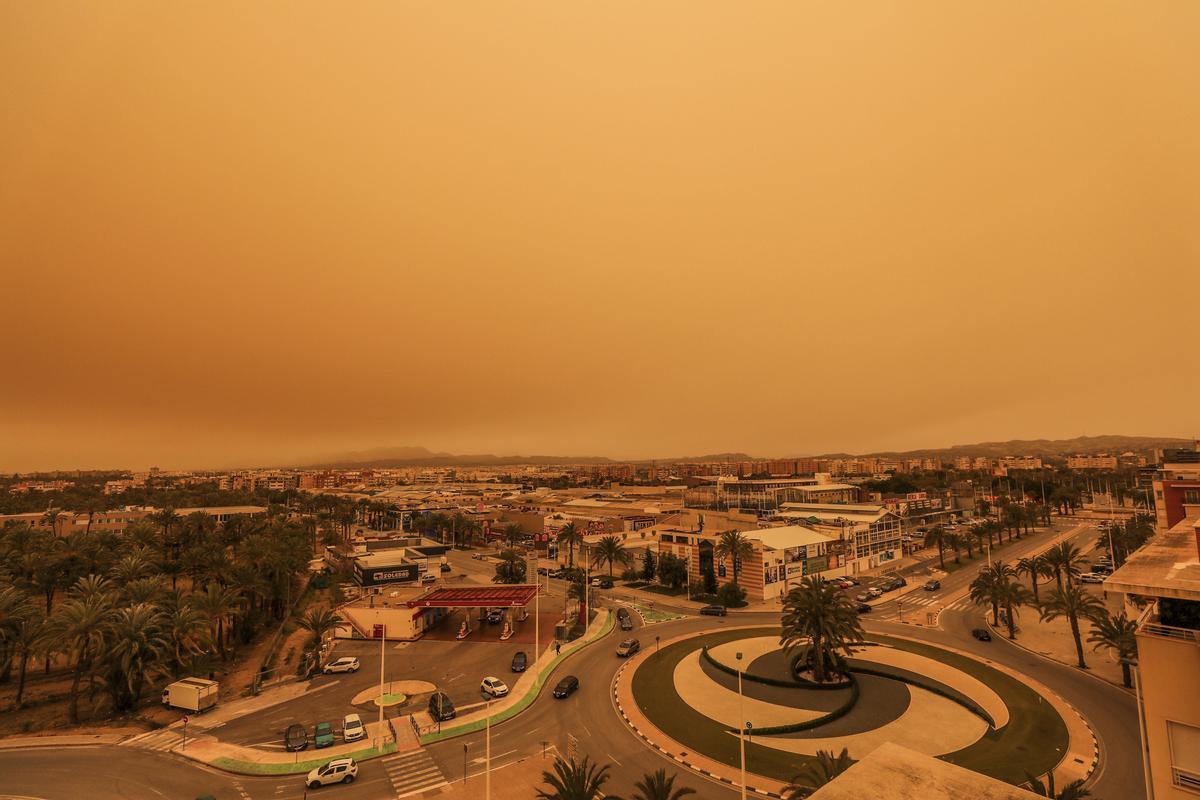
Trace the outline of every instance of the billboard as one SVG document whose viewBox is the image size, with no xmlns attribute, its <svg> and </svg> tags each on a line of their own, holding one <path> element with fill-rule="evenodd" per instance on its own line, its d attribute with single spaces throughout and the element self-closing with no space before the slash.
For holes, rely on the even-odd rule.
<svg viewBox="0 0 1200 800">
<path fill-rule="evenodd" d="M 365 587 L 371 587 L 394 583 L 417 581 L 419 570 L 418 564 L 404 564 L 396 566 L 380 567 L 364 567 L 356 563 L 354 569 L 354 578 L 359 585 Z"/>
</svg>

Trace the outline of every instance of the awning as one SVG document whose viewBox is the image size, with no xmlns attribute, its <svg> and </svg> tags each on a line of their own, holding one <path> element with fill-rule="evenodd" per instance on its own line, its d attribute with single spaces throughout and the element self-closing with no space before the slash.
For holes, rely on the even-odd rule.
<svg viewBox="0 0 1200 800">
<path fill-rule="evenodd" d="M 536 596 L 539 587 L 533 585 L 506 585 L 508 586 L 436 588 L 406 603 L 409 608 L 463 608 L 486 607 L 518 607 L 528 605 Z"/>
</svg>

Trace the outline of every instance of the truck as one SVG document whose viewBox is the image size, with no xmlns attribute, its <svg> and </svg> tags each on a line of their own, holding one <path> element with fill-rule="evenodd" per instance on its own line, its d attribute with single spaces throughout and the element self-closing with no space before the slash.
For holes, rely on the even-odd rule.
<svg viewBox="0 0 1200 800">
<path fill-rule="evenodd" d="M 162 702 L 164 706 L 176 708 L 197 713 L 203 712 L 217 704 L 219 685 L 216 681 L 201 678 L 189 677 L 175 682 L 164 688 L 162 695 Z"/>
</svg>

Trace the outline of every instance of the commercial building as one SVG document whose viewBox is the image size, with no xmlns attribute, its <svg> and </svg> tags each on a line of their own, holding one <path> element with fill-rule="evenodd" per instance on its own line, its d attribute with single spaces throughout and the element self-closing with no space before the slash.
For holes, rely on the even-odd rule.
<svg viewBox="0 0 1200 800">
<path fill-rule="evenodd" d="M 1043 461 L 1041 457 L 1027 455 L 1023 456 L 1006 456 L 999 459 L 998 465 L 1000 469 L 1007 470 L 1038 470 L 1043 469 Z"/>
<path fill-rule="evenodd" d="M 1200 441 L 1191 449 L 1175 449 L 1165 450 L 1160 453 L 1158 468 L 1152 480 L 1154 495 L 1157 526 L 1160 530 L 1170 529 L 1186 519 L 1200 517 Z"/>
<path fill-rule="evenodd" d="M 902 557 L 903 532 L 901 518 L 883 505 L 869 504 L 821 504 L 787 503 L 781 507 L 775 518 L 809 526 L 833 536 L 845 544 L 849 574 L 876 568 Z"/>
<path fill-rule="evenodd" d="M 1191 516 L 1160 534 L 1129 557 L 1128 561 L 1104 582 L 1105 591 L 1123 594 L 1127 613 L 1137 619 L 1137 682 L 1143 754 L 1149 800 L 1194 800 L 1200 791 L 1200 517 Z"/>
</svg>

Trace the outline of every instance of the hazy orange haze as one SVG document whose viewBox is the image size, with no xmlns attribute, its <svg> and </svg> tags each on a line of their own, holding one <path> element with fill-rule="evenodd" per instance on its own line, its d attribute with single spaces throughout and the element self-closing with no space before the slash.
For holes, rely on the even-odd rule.
<svg viewBox="0 0 1200 800">
<path fill-rule="evenodd" d="M 355 447 L 412 443 L 453 451 L 663 456 L 737 449 L 765 455 L 943 445 L 983 439 L 1110 433 L 1192 434 L 1200 376 L 1191 354 L 1200 282 L 1200 8 L 1197 3 L 719 2 L 157 2 L 69 3 L 41 1 L 0 6 L 0 469 L 274 462 Z"/>
</svg>

